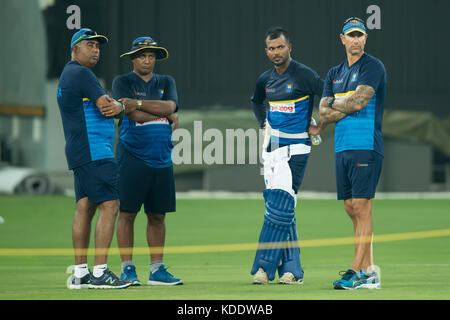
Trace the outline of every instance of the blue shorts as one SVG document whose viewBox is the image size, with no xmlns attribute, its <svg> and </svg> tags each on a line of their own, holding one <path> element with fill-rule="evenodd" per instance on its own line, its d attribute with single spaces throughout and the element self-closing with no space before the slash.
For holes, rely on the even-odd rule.
<svg viewBox="0 0 450 320">
<path fill-rule="evenodd" d="M 168 212 L 174 212 L 176 209 L 175 184 L 174 179 L 173 166 L 161 168 L 152 168 L 148 164 L 132 155 L 126 148 L 118 144 L 117 149 L 117 157 L 119 164 L 119 183 L 120 205 L 120 210 L 125 212 L 134 213 L 138 213 L 144 204 L 144 212 L 148 214 L 153 213 L 164 214 Z"/>
<path fill-rule="evenodd" d="M 371 150 L 349 150 L 335 153 L 336 177 L 337 191 L 337 196 L 338 200 L 344 200 L 352 198 L 366 198 L 370 199 L 374 198 L 376 189 L 382 169 L 383 156 L 376 152 Z"/>
<path fill-rule="evenodd" d="M 88 200 L 93 203 L 100 203 L 106 201 L 119 199 L 118 180 L 118 166 L 115 158 L 108 159 L 105 159 L 93 161 L 73 169 L 74 175 L 74 185 L 76 201 L 88 196 Z"/>
</svg>

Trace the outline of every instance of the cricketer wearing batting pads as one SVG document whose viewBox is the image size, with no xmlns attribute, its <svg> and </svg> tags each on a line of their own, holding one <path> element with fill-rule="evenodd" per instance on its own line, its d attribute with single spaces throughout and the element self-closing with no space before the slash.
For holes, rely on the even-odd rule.
<svg viewBox="0 0 450 320">
<path fill-rule="evenodd" d="M 335 289 L 380 288 L 379 276 L 374 270 L 372 258 L 372 234 L 373 230 L 372 211 L 372 199 L 375 195 L 376 187 L 381 173 L 384 150 L 382 131 L 382 123 L 384 104 L 386 92 L 386 72 L 383 63 L 378 59 L 364 52 L 367 35 L 365 25 L 361 19 L 353 17 L 345 21 L 340 35 L 341 41 L 346 51 L 347 59 L 340 64 L 330 69 L 327 75 L 322 98 L 320 102 L 320 122 L 317 128 L 311 127 L 310 134 L 317 134 L 329 123 L 335 122 L 335 157 L 337 192 L 337 200 L 344 200 L 344 206 L 346 211 L 353 223 L 355 238 L 355 254 L 351 267 L 343 274 L 342 279 L 334 281 L 333 285 Z"/>
<path fill-rule="evenodd" d="M 265 37 L 266 53 L 274 67 L 261 74 L 257 81 L 255 90 L 251 100 L 253 110 L 261 128 L 266 128 L 266 138 L 262 156 L 264 163 L 264 176 L 266 187 L 264 194 L 266 211 L 264 217 L 264 221 L 259 238 L 259 244 L 251 271 L 254 276 L 253 283 L 258 284 L 264 284 L 274 279 L 277 269 L 279 276 L 279 283 L 292 284 L 300 284 L 303 280 L 303 270 L 301 266 L 295 215 L 296 194 L 301 184 L 311 148 L 311 142 L 308 134 L 313 106 L 313 97 L 321 95 L 323 88 L 323 81 L 315 71 L 291 58 L 292 45 L 285 30 L 280 27 L 276 27 L 268 30 Z M 266 116 L 264 101 L 268 101 L 269 109 Z"/>
</svg>

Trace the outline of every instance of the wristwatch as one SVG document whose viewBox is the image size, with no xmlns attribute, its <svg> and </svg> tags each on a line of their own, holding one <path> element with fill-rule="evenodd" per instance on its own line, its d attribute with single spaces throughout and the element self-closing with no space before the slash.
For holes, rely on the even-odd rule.
<svg viewBox="0 0 450 320">
<path fill-rule="evenodd" d="M 329 103 L 328 104 L 331 109 L 333 109 L 333 106 L 332 106 L 335 100 L 335 97 L 332 97 L 329 101 Z"/>
<path fill-rule="evenodd" d="M 142 100 L 137 100 L 137 107 L 138 105 L 137 110 L 140 110 L 142 106 Z"/>
<path fill-rule="evenodd" d="M 121 104 L 122 108 L 121 112 L 115 115 L 114 118 L 119 119 L 125 114 L 125 104 L 122 102 L 118 102 Z"/>
</svg>

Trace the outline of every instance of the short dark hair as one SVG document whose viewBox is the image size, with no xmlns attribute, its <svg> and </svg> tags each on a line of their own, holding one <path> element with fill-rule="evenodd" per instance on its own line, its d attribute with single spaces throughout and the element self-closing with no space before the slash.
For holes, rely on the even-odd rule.
<svg viewBox="0 0 450 320">
<path fill-rule="evenodd" d="M 264 38 L 264 43 L 268 37 L 270 39 L 268 40 L 278 39 L 282 34 L 288 43 L 289 43 L 289 37 L 287 31 L 285 30 L 281 27 L 271 27 L 266 31 L 266 35 Z"/>
<path fill-rule="evenodd" d="M 289 39 L 288 33 L 286 30 L 279 26 L 275 26 L 277 27 L 272 27 L 268 29 L 265 35 L 264 42 L 268 37 L 270 41 L 271 40 L 279 38 L 282 34 L 284 36 L 288 43 L 290 42 Z"/>
</svg>

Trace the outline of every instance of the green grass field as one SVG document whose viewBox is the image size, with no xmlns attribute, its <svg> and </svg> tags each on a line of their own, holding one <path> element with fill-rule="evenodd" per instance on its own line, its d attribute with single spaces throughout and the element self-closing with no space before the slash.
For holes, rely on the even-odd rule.
<svg viewBox="0 0 450 320">
<path fill-rule="evenodd" d="M 264 200 L 207 200 L 183 199 L 177 201 L 177 212 L 167 215 L 167 248 L 178 248 L 165 255 L 165 262 L 171 272 L 184 280 L 185 285 L 172 287 L 132 287 L 125 290 L 70 290 L 66 288 L 66 268 L 74 263 L 71 253 L 71 228 L 75 204 L 73 198 L 61 196 L 0 196 L 0 215 L 6 220 L 0 226 L 0 271 L 3 276 L 0 285 L 0 300 L 99 299 L 226 300 L 264 300 L 268 299 L 301 300 L 367 299 L 371 300 L 450 299 L 450 234 L 450 199 L 434 200 L 374 200 L 374 230 L 375 236 L 374 251 L 375 263 L 382 269 L 382 290 L 337 291 L 332 289 L 332 282 L 338 278 L 338 272 L 347 269 L 352 261 L 354 249 L 352 243 L 336 244 L 337 239 L 352 237 L 352 226 L 343 209 L 343 203 L 333 200 L 302 200 L 298 202 L 296 213 L 300 240 L 306 244 L 301 250 L 302 263 L 305 273 L 304 284 L 299 286 L 282 286 L 275 283 L 264 286 L 252 285 L 250 271 L 255 251 L 239 244 L 256 244 L 263 219 Z M 149 270 L 149 257 L 146 253 L 145 227 L 146 219 L 141 212 L 137 217 L 135 240 L 138 253 L 134 258 L 141 282 L 146 283 Z M 115 253 L 109 256 L 108 265 L 116 274 L 120 272 L 120 257 Z M 60 254 L 46 255 L 35 249 L 62 248 Z M 11 255 L 6 249 L 26 249 L 19 255 Z M 223 245 L 235 245 L 231 251 L 224 250 Z M 87 260 L 92 268 L 93 258 L 91 254 Z M 434 234 L 432 230 L 445 230 L 442 234 Z M 117 243 L 114 237 L 112 248 L 117 248 Z M 200 252 L 206 247 L 208 252 Z M 410 235 L 402 240 L 404 234 Z M 315 240 L 325 239 L 322 243 Z"/>
</svg>

